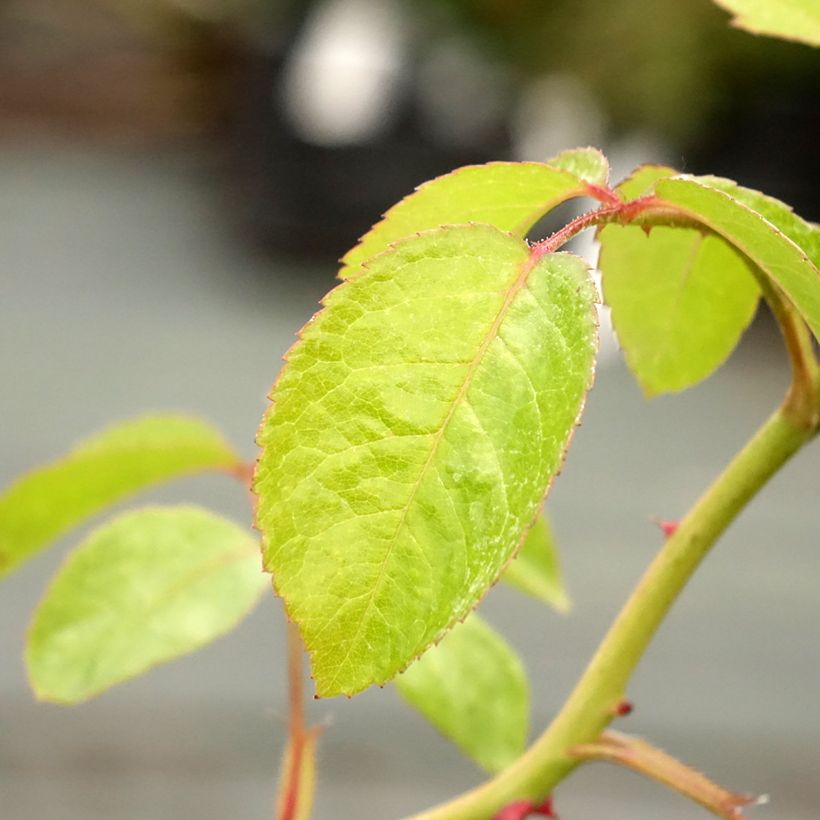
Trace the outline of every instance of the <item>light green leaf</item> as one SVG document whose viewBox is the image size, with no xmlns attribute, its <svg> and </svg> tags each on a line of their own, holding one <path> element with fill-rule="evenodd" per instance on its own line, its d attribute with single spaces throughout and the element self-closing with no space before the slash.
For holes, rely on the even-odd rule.
<svg viewBox="0 0 820 820">
<path fill-rule="evenodd" d="M 767 35 L 800 42 L 815 46 L 820 46 L 820 0 L 714 0 L 717 4 L 734 15 L 731 24 L 755 34 Z"/>
<path fill-rule="evenodd" d="M 661 165 L 647 164 L 640 166 L 628 177 L 619 183 L 616 189 L 624 200 L 629 201 L 653 192 L 656 183 L 660 180 L 680 173 L 671 167 Z"/>
<path fill-rule="evenodd" d="M 474 607 L 517 549 L 560 462 L 590 381 L 595 345 L 594 290 L 583 262 L 570 254 L 532 255 L 526 243 L 488 225 L 441 228 L 407 240 L 369 262 L 364 271 L 327 295 L 324 308 L 304 329 L 273 390 L 273 404 L 260 429 L 261 455 L 256 474 L 257 523 L 263 534 L 265 564 L 306 642 L 319 695 L 351 694 L 394 676 Z"/>
<path fill-rule="evenodd" d="M 788 238 L 770 222 L 750 208 L 727 194 L 692 178 L 673 178 L 657 182 L 656 195 L 674 206 L 677 211 L 694 219 L 721 236 L 743 254 L 786 295 L 794 307 L 804 318 L 816 337 L 820 338 L 820 274 L 808 257 L 806 249 L 801 248 Z"/>
<path fill-rule="evenodd" d="M 727 194 L 732 198 L 744 204 L 762 216 L 805 252 L 815 267 L 820 266 L 820 231 L 817 226 L 809 223 L 796 214 L 790 206 L 775 198 L 758 191 L 740 186 L 732 180 L 711 176 L 699 176 L 694 179 Z"/>
<path fill-rule="evenodd" d="M 493 162 L 483 165 L 467 166 L 422 184 L 411 194 L 387 211 L 383 220 L 375 225 L 344 258 L 339 278 L 345 279 L 355 274 L 365 260 L 384 251 L 397 240 L 447 224 L 475 222 L 492 225 L 521 237 L 548 211 L 570 198 L 587 195 L 589 187 L 584 179 L 551 164 L 528 162 Z M 588 170 L 593 162 L 589 153 L 595 149 L 581 149 L 582 154 L 573 162 Z M 559 157 L 569 157 L 574 152 L 566 152 Z M 606 162 L 600 154 L 599 167 Z"/>
<path fill-rule="evenodd" d="M 55 539 L 106 507 L 133 493 L 160 482 L 206 470 L 234 471 L 240 467 L 240 461 L 218 432 L 209 425 L 197 419 L 171 415 L 157 415 L 121 423 L 86 440 L 61 459 L 29 473 L 10 486 L 0 498 L 0 578 Z"/>
<path fill-rule="evenodd" d="M 599 232 L 601 247 L 599 264 L 602 274 L 604 300 L 611 308 L 612 321 L 628 364 L 647 395 L 683 390 L 711 375 L 729 356 L 754 315 L 759 297 L 759 287 L 751 269 L 744 258 L 719 238 L 693 229 L 654 227 L 648 236 L 641 227 L 609 225 Z"/>
<path fill-rule="evenodd" d="M 439 730 L 480 766 L 491 772 L 501 771 L 524 751 L 528 732 L 529 710 L 529 690 L 525 671 L 519 658 L 509 645 L 476 614 L 472 614 L 396 679 L 396 686 L 402 697 L 419 711 Z"/>
<path fill-rule="evenodd" d="M 26 658 L 32 688 L 40 699 L 77 704 L 162 662 L 197 649 L 233 628 L 246 615 L 270 582 L 261 570 L 257 540 L 250 532 L 214 514 L 192 506 L 164 508 L 152 507 L 124 514 L 95 531 L 71 555 L 53 581 L 38 608 L 29 633 Z"/>
<path fill-rule="evenodd" d="M 654 227 L 648 233 L 638 226 L 607 225 L 598 232 L 601 249 L 599 264 L 602 275 L 605 302 L 611 306 L 613 323 L 628 364 L 647 395 L 683 390 L 711 375 L 731 353 L 754 315 L 759 297 L 759 287 L 749 266 L 741 256 L 722 240 L 693 229 Z M 670 167 L 645 164 L 616 187 L 626 201 L 653 193 L 659 182 L 678 173 Z"/>
<path fill-rule="evenodd" d="M 609 179 L 609 164 L 602 152 L 595 148 L 587 147 L 563 151 L 549 160 L 547 164 L 566 171 L 578 178 L 596 186 L 606 186 Z"/>
<path fill-rule="evenodd" d="M 567 612 L 570 607 L 570 600 L 567 594 L 560 567 L 557 550 L 548 521 L 543 515 L 539 515 L 529 532 L 518 555 L 508 566 L 502 578 L 507 583 L 553 607 L 560 612 Z"/>
</svg>

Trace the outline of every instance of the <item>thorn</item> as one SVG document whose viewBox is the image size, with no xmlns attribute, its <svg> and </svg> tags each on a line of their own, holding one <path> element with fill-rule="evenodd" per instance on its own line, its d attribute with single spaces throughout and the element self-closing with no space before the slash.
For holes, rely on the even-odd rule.
<svg viewBox="0 0 820 820">
<path fill-rule="evenodd" d="M 630 715 L 634 710 L 634 706 L 632 702 L 626 699 L 622 699 L 612 708 L 612 715 L 618 717 L 625 717 Z"/>
<path fill-rule="evenodd" d="M 660 527 L 666 538 L 670 537 L 679 527 L 679 521 L 660 519 L 655 519 L 655 523 Z"/>
<path fill-rule="evenodd" d="M 543 802 L 543 803 L 533 809 L 534 814 L 549 818 L 553 818 L 554 820 L 558 820 L 558 815 L 555 814 L 552 796 L 550 794 Z"/>
<path fill-rule="evenodd" d="M 526 820 L 527 817 L 536 816 L 551 818 L 558 820 L 558 816 L 554 813 L 554 809 L 552 797 L 548 796 L 542 803 L 537 805 L 529 801 L 523 800 L 514 802 L 508 805 L 497 813 L 492 820 Z"/>
<path fill-rule="evenodd" d="M 525 820 L 533 805 L 527 801 L 517 801 L 508 805 L 493 816 L 493 820 Z"/>
</svg>

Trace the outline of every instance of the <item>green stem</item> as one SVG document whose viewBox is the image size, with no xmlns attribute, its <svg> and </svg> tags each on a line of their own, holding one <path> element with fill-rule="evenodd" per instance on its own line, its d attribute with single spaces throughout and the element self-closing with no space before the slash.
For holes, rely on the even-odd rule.
<svg viewBox="0 0 820 820">
<path fill-rule="evenodd" d="M 611 627 L 567 702 L 542 736 L 512 765 L 487 783 L 449 802 L 413 816 L 408 820 L 486 820 L 513 800 L 538 800 L 569 774 L 579 761 L 567 753 L 573 746 L 596 741 L 610 721 L 629 680 L 658 627 L 710 548 L 743 508 L 788 459 L 813 437 L 817 430 L 794 422 L 782 408 L 772 415 L 699 500 L 668 539 Z"/>
</svg>

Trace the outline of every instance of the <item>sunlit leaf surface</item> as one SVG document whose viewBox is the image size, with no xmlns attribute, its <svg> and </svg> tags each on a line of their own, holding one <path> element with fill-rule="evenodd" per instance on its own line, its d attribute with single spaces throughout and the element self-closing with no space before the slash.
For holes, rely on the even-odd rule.
<svg viewBox="0 0 820 820">
<path fill-rule="evenodd" d="M 340 278 L 347 278 L 355 273 L 366 259 L 386 250 L 391 243 L 419 232 L 437 228 L 443 224 L 461 224 L 471 222 L 488 224 L 523 237 L 532 225 L 552 208 L 571 198 L 586 195 L 588 190 L 586 179 L 571 172 L 577 170 L 599 177 L 606 167 L 605 157 L 593 149 L 580 149 L 580 153 L 573 151 L 565 152 L 556 159 L 564 168 L 544 163 L 522 162 L 497 162 L 461 168 L 425 183 L 390 209 L 385 215 L 344 258 Z"/>
<path fill-rule="evenodd" d="M 273 405 L 260 430 L 261 455 L 255 482 L 266 566 L 306 642 L 319 695 L 349 694 L 392 678 L 475 606 L 519 545 L 560 462 L 590 381 L 595 344 L 594 293 L 584 262 L 566 253 L 534 258 L 525 242 L 488 226 L 442 228 L 408 240 L 370 261 L 363 272 L 329 294 L 324 308 L 303 330 L 272 393 Z"/>
</svg>

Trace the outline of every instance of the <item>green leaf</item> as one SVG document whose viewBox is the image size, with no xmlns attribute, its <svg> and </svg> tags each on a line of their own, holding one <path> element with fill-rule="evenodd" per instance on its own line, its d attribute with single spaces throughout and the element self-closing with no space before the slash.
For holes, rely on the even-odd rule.
<svg viewBox="0 0 820 820">
<path fill-rule="evenodd" d="M 272 406 L 260 429 L 261 455 L 256 474 L 257 523 L 263 534 L 265 564 L 306 642 L 319 695 L 350 694 L 390 679 L 473 608 L 517 549 L 561 460 L 590 381 L 595 345 L 594 289 L 583 261 L 566 253 L 532 257 L 526 242 L 488 226 L 443 227 L 397 244 L 392 250 L 369 261 L 364 271 L 327 295 L 324 308 L 303 330 L 274 388 Z"/>
<path fill-rule="evenodd" d="M 678 175 L 678 171 L 668 166 L 649 164 L 639 166 L 628 178 L 618 184 L 616 189 L 624 200 L 629 201 L 654 192 L 655 184 L 660 180 L 668 177 Z"/>
<path fill-rule="evenodd" d="M 419 232 L 435 229 L 441 225 L 474 222 L 488 224 L 521 237 L 547 212 L 568 199 L 589 194 L 586 180 L 551 164 L 528 162 L 493 162 L 488 164 L 464 167 L 425 183 L 390 209 L 381 222 L 377 223 L 344 258 L 339 278 L 345 279 L 355 274 L 365 260 L 386 250 L 391 243 Z M 599 175 L 606 160 L 593 149 L 581 149 L 577 152 L 565 152 L 554 161 L 590 172 L 596 161 Z"/>
<path fill-rule="evenodd" d="M 599 232 L 601 247 L 599 263 L 605 301 L 611 308 L 612 321 L 628 364 L 647 395 L 683 390 L 711 375 L 729 356 L 754 315 L 759 297 L 759 287 L 753 272 L 743 257 L 720 238 L 693 229 L 653 227 L 648 236 L 641 227 L 608 225 Z"/>
<path fill-rule="evenodd" d="M 567 150 L 548 160 L 547 164 L 553 167 L 562 169 L 570 173 L 574 176 L 593 185 L 607 186 L 609 178 L 609 164 L 602 152 L 592 147 Z"/>
<path fill-rule="evenodd" d="M 270 582 L 261 571 L 257 541 L 250 532 L 218 516 L 197 507 L 184 506 L 164 508 L 152 507 L 124 514 L 95 531 L 71 555 L 53 581 L 34 615 L 25 656 L 32 686 L 39 699 L 77 704 L 162 662 L 197 649 L 233 628 L 250 610 Z"/>
<path fill-rule="evenodd" d="M 157 483 L 204 470 L 235 471 L 241 466 L 238 458 L 215 429 L 200 420 L 180 416 L 163 415 L 145 417 L 119 424 L 84 441 L 63 458 L 29 473 L 10 486 L 0 498 L 0 578 L 54 540 L 108 506 L 127 496 Z"/>
<path fill-rule="evenodd" d="M 731 24 L 755 34 L 768 35 L 796 41 L 815 46 L 820 46 L 820 0 L 714 0 L 717 4 L 734 15 Z"/>
<path fill-rule="evenodd" d="M 711 176 L 699 176 L 694 179 L 727 194 L 732 198 L 747 206 L 762 216 L 805 252 L 815 267 L 820 266 L 820 231 L 817 226 L 809 223 L 796 214 L 790 206 L 775 198 L 758 191 L 740 186 L 732 180 Z"/>
<path fill-rule="evenodd" d="M 543 515 L 539 515 L 529 532 L 518 555 L 508 566 L 502 578 L 507 583 L 553 607 L 560 612 L 567 612 L 570 607 L 570 600 L 567 594 L 559 564 L 558 553 L 548 521 Z"/>
<path fill-rule="evenodd" d="M 419 711 L 439 730 L 480 766 L 491 772 L 500 772 L 523 752 L 526 744 L 529 716 L 529 690 L 525 671 L 519 658 L 509 645 L 476 614 L 471 614 L 467 619 L 396 679 L 396 686 L 402 697 Z"/>
<path fill-rule="evenodd" d="M 727 194 L 692 178 L 674 178 L 657 182 L 656 193 L 659 198 L 675 207 L 677 211 L 694 219 L 724 238 L 746 257 L 785 294 L 795 308 L 804 318 L 816 337 L 820 338 L 820 274 L 808 257 L 807 250 L 798 246 L 769 221 L 746 205 Z"/>
</svg>

